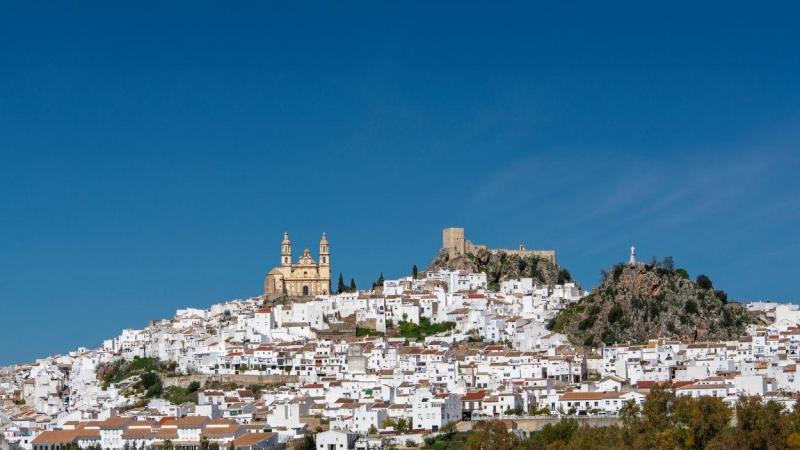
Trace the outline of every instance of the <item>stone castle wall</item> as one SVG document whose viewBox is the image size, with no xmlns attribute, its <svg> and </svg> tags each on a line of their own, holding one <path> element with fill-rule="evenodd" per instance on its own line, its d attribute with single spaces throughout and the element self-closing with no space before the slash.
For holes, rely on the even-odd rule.
<svg viewBox="0 0 800 450">
<path fill-rule="evenodd" d="M 485 245 L 479 244 L 475 244 L 465 238 L 465 232 L 464 228 L 452 227 L 443 229 L 443 240 L 442 249 L 447 251 L 449 257 L 452 258 L 464 255 L 468 253 L 476 253 L 480 250 L 487 250 L 496 253 L 501 251 L 511 255 L 528 256 L 535 256 L 549 261 L 555 264 L 556 262 L 555 250 L 535 250 L 525 249 L 523 245 L 516 249 L 490 249 Z"/>
</svg>

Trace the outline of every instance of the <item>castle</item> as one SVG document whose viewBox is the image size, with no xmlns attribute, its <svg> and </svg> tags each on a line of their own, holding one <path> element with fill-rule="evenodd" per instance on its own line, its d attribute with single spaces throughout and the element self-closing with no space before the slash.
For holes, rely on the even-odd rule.
<svg viewBox="0 0 800 450">
<path fill-rule="evenodd" d="M 264 286 L 264 294 L 268 299 L 282 296 L 301 297 L 320 295 L 327 295 L 330 291 L 331 272 L 330 267 L 330 251 L 327 236 L 323 233 L 319 245 L 319 264 L 312 258 L 310 250 L 306 248 L 296 264 L 292 262 L 292 255 L 291 242 L 287 233 L 285 231 L 281 248 L 281 265 L 270 270 L 266 276 Z"/>
<path fill-rule="evenodd" d="M 464 228 L 451 228 L 443 229 L 443 242 L 442 249 L 446 250 L 450 259 L 468 254 L 475 254 L 480 250 L 485 250 L 494 253 L 503 252 L 509 254 L 514 254 L 522 256 L 535 256 L 549 261 L 555 265 L 556 259 L 555 250 L 530 250 L 521 245 L 516 249 L 490 249 L 485 245 L 479 244 L 475 244 L 465 239 L 465 232 Z"/>
</svg>

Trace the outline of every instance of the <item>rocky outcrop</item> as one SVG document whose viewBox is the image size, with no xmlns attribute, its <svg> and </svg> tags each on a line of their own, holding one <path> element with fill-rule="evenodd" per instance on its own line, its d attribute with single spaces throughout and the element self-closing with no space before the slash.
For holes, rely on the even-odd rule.
<svg viewBox="0 0 800 450">
<path fill-rule="evenodd" d="M 690 280 L 685 270 L 667 268 L 649 264 L 636 263 L 614 266 L 599 285 L 588 296 L 560 313 L 549 325 L 551 330 L 566 334 L 574 344 L 590 346 L 627 342 L 634 343 L 645 343 L 648 339 L 661 338 L 673 338 L 691 341 L 735 339 L 745 331 L 746 325 L 758 320 L 739 303 L 728 302 L 726 293 L 714 289 L 707 277 L 699 276 L 697 282 Z"/>
<path fill-rule="evenodd" d="M 515 254 L 510 254 L 501 250 L 491 251 L 484 249 L 480 249 L 475 253 L 467 253 L 466 255 L 450 258 L 447 251 L 441 250 L 428 267 L 427 271 L 434 271 L 444 268 L 455 270 L 468 270 L 474 272 L 483 272 L 487 274 L 488 283 L 490 288 L 497 289 L 501 281 L 525 277 L 533 278 L 539 284 L 553 285 L 572 281 L 571 276 L 568 271 L 546 259 L 531 255 L 522 256 Z"/>
</svg>

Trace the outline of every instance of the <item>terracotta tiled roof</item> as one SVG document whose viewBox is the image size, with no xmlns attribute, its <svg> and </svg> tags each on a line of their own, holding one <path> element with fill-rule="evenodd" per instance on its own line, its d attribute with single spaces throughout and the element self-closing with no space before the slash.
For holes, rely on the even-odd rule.
<svg viewBox="0 0 800 450">
<path fill-rule="evenodd" d="M 187 416 L 177 420 L 176 423 L 177 427 L 182 429 L 191 428 L 202 428 L 209 420 L 209 418 L 204 416 Z"/>
<path fill-rule="evenodd" d="M 598 400 L 615 398 L 619 398 L 621 394 L 617 392 L 566 392 L 559 397 L 559 401 L 570 401 L 593 400 Z"/>
<path fill-rule="evenodd" d="M 255 445 L 271 438 L 275 433 L 248 433 L 244 435 L 237 438 L 233 441 L 234 446 L 239 447 L 249 447 Z"/>
<path fill-rule="evenodd" d="M 480 400 L 484 398 L 485 396 L 485 391 L 481 390 L 480 391 L 472 392 L 462 395 L 461 400 Z"/>
<path fill-rule="evenodd" d="M 60 444 L 64 444 L 74 442 L 78 435 L 78 430 L 51 430 L 49 431 L 45 431 L 39 434 L 32 442 L 35 445 Z"/>
<path fill-rule="evenodd" d="M 99 424 L 100 428 L 104 430 L 115 429 L 122 429 L 127 427 L 133 420 L 127 417 L 110 417 Z"/>
</svg>

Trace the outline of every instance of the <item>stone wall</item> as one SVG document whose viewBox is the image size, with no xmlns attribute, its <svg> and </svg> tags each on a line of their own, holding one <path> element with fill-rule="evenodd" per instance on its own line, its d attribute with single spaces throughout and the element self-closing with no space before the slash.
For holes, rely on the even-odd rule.
<svg viewBox="0 0 800 450">
<path fill-rule="evenodd" d="M 540 430 L 549 424 L 555 424 L 563 419 L 552 416 L 529 416 L 520 418 L 511 417 L 482 419 L 479 420 L 511 420 L 516 423 L 518 430 L 528 433 Z M 572 419 L 576 420 L 579 426 L 586 425 L 590 427 L 602 427 L 616 425 L 621 425 L 620 419 L 615 416 L 596 417 L 580 416 L 574 416 L 572 417 L 564 417 L 564 419 Z M 457 427 L 458 431 L 470 431 L 475 423 L 479 421 L 470 421 L 458 422 Z"/>
<path fill-rule="evenodd" d="M 465 238 L 465 228 L 452 227 L 443 229 L 442 249 L 447 251 L 448 257 L 452 259 L 469 253 L 476 254 L 481 250 L 487 250 L 494 253 L 501 252 L 522 256 L 536 256 L 556 264 L 555 250 L 533 250 L 525 249 L 522 245 L 517 249 L 489 249 L 486 245 L 480 244 L 475 244 Z"/>
<path fill-rule="evenodd" d="M 232 382 L 242 386 L 254 384 L 262 384 L 267 385 L 279 383 L 297 383 L 299 378 L 295 375 L 216 375 L 194 374 L 196 375 L 188 375 L 173 377 L 163 377 L 162 380 L 164 387 L 173 386 L 187 387 L 191 382 L 196 381 L 203 387 L 207 381 L 218 381 L 224 384 Z"/>
</svg>

